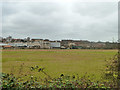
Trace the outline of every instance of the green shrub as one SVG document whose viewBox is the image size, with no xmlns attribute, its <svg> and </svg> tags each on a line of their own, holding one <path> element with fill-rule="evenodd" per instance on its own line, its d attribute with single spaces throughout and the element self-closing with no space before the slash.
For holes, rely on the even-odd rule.
<svg viewBox="0 0 120 90">
<path fill-rule="evenodd" d="M 105 72 L 103 73 L 104 77 L 104 79 L 112 81 L 110 82 L 113 83 L 114 87 L 117 87 L 118 79 L 118 64 L 119 66 L 118 59 L 118 54 L 117 54 L 112 58 L 109 59 L 111 60 L 106 60 L 107 62 Z"/>
<path fill-rule="evenodd" d="M 114 88 L 113 83 L 109 82 L 104 82 L 96 81 L 96 82 L 91 80 L 90 78 L 91 77 L 87 75 L 87 74 L 82 77 L 80 77 L 77 75 L 75 75 L 71 76 L 62 74 L 57 78 L 51 78 L 44 70 L 44 68 L 40 68 L 37 66 L 29 68 L 33 71 L 35 70 L 36 71 L 44 73 L 44 75 L 48 76 L 43 80 L 45 81 L 39 81 L 37 77 L 31 76 L 30 75 L 29 80 L 23 80 L 22 77 L 16 77 L 12 74 L 8 74 L 2 73 L 2 80 L 1 84 L 2 83 L 1 87 L 4 88 L 11 89 L 9 90 L 14 89 L 21 89 L 25 88 L 23 89 L 34 88 L 105 88 L 103 89 L 110 88 Z"/>
</svg>

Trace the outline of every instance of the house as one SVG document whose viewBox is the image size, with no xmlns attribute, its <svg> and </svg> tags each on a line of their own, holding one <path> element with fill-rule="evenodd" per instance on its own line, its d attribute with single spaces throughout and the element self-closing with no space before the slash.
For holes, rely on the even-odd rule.
<svg viewBox="0 0 120 90">
<path fill-rule="evenodd" d="M 67 48 L 71 48 L 69 46 L 70 43 L 73 43 L 73 40 L 62 40 L 61 43 L 61 47 L 63 47 L 67 49 Z"/>
<path fill-rule="evenodd" d="M 7 44 L 1 43 L 0 44 L 0 49 L 12 48 L 12 46 Z"/>
<path fill-rule="evenodd" d="M 40 49 L 44 48 L 43 43 L 44 42 L 43 39 L 31 39 L 31 44 L 29 41 L 28 46 L 31 47 Z"/>
<path fill-rule="evenodd" d="M 50 49 L 50 41 L 47 39 L 46 38 L 43 42 L 43 48 L 46 49 Z"/>
<path fill-rule="evenodd" d="M 15 48 L 19 48 L 22 49 L 27 48 L 27 43 L 25 42 L 12 42 L 7 44 Z"/>
<path fill-rule="evenodd" d="M 83 49 L 88 48 L 86 49 L 90 48 L 90 42 L 86 40 L 74 40 L 73 42 L 76 44 L 72 47 L 75 49 Z"/>
<path fill-rule="evenodd" d="M 51 41 L 50 44 L 50 48 L 53 49 L 60 49 L 61 45 L 60 46 L 60 42 L 55 41 Z"/>
<path fill-rule="evenodd" d="M 4 46 L 8 44 L 0 43 L 0 49 L 3 49 L 3 45 Z"/>
<path fill-rule="evenodd" d="M 3 49 L 7 49 L 14 48 L 10 45 L 7 45 L 3 46 Z"/>
</svg>

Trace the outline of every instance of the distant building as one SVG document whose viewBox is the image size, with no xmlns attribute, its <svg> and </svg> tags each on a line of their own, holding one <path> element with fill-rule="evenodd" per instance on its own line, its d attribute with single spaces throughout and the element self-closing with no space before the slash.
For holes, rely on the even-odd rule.
<svg viewBox="0 0 120 90">
<path fill-rule="evenodd" d="M 50 48 L 53 49 L 60 49 L 61 45 L 60 46 L 60 42 L 52 41 L 54 42 L 50 42 Z"/>
<path fill-rule="evenodd" d="M 3 46 L 4 49 L 8 49 L 13 48 L 11 45 L 7 45 Z"/>
<path fill-rule="evenodd" d="M 43 48 L 46 49 L 50 49 L 50 41 L 47 39 L 45 39 L 43 43 Z"/>
<path fill-rule="evenodd" d="M 0 43 L 0 49 L 5 49 L 3 48 L 12 47 L 10 45 L 2 43 Z"/>
<path fill-rule="evenodd" d="M 118 47 L 118 42 L 99 42 L 101 41 L 97 42 L 92 42 L 85 40 L 66 40 L 56 41 L 58 40 L 54 41 L 50 41 L 49 39 L 42 40 L 44 39 L 30 39 L 30 37 L 28 37 L 24 39 L 15 39 L 11 37 L 13 36 L 10 36 L 5 38 L 1 37 L 0 38 L 0 48 L 24 48 L 39 49 L 51 49 L 55 48 L 68 49 L 117 49 Z"/>
<path fill-rule="evenodd" d="M 25 46 L 26 48 L 27 44 L 28 43 L 19 42 L 15 42 L 17 43 L 11 43 L 7 44 L 15 47 L 18 47 Z"/>
<path fill-rule="evenodd" d="M 90 47 L 90 42 L 86 40 L 74 40 L 73 42 L 75 43 L 74 48 L 79 49 L 91 48 Z"/>
<path fill-rule="evenodd" d="M 0 46 L 4 46 L 9 44 L 0 43 Z"/>
<path fill-rule="evenodd" d="M 43 39 L 31 39 L 31 43 L 28 44 L 28 46 L 32 46 L 34 48 L 42 49 L 43 47 L 43 41 L 44 43 Z"/>
<path fill-rule="evenodd" d="M 61 43 L 61 47 L 67 48 L 71 48 L 69 46 L 70 43 L 73 43 L 73 40 L 62 40 Z"/>
</svg>

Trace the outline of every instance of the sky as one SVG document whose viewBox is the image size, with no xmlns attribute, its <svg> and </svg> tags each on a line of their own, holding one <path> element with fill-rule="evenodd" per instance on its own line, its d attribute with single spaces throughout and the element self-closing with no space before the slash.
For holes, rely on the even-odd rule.
<svg viewBox="0 0 120 90">
<path fill-rule="evenodd" d="M 66 2 L 62 1 L 64 2 L 3 2 L 2 5 L 2 37 L 12 36 L 14 38 L 25 38 L 27 37 L 44 39 L 57 40 L 67 39 L 80 40 L 99 41 L 117 41 L 118 37 L 118 3 L 116 2 Z"/>
</svg>

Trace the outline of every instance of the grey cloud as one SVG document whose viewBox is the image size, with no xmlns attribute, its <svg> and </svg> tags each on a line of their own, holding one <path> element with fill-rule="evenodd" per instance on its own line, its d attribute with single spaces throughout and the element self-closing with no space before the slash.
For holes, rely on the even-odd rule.
<svg viewBox="0 0 120 90">
<path fill-rule="evenodd" d="M 47 38 L 55 40 L 56 39 L 81 39 L 94 40 L 96 41 L 101 40 L 105 41 L 110 40 L 112 40 L 112 37 L 115 37 L 117 41 L 117 38 L 117 12 L 117 8 L 116 3 L 98 3 L 56 3 L 42 2 L 36 3 L 38 2 L 31 3 L 27 3 L 21 2 L 23 3 L 4 3 L 3 8 L 3 36 L 6 36 L 11 35 L 16 38 L 23 38 L 28 36 L 38 38 Z"/>
<path fill-rule="evenodd" d="M 119 3 L 111 2 L 113 3 L 109 2 L 100 2 L 102 3 L 96 2 L 92 3 L 88 2 L 89 3 L 75 3 L 75 7 L 77 8 L 73 8 L 73 12 L 79 13 L 80 14 L 84 16 L 89 16 L 99 18 L 103 18 L 108 16 L 112 13 L 116 12 L 117 10 L 117 4 Z"/>
<path fill-rule="evenodd" d="M 19 9 L 21 8 L 18 8 L 19 6 L 19 4 L 15 2 L 3 2 L 2 5 L 2 11 L 3 17 L 6 16 L 12 15 L 17 13 L 21 11 Z"/>
<path fill-rule="evenodd" d="M 51 14 L 55 12 L 59 12 L 60 10 L 59 3 L 52 3 L 44 2 L 40 2 L 38 3 L 34 3 L 30 4 L 31 8 L 28 9 L 28 11 L 34 14 L 42 16 L 45 15 L 49 16 Z"/>
</svg>

